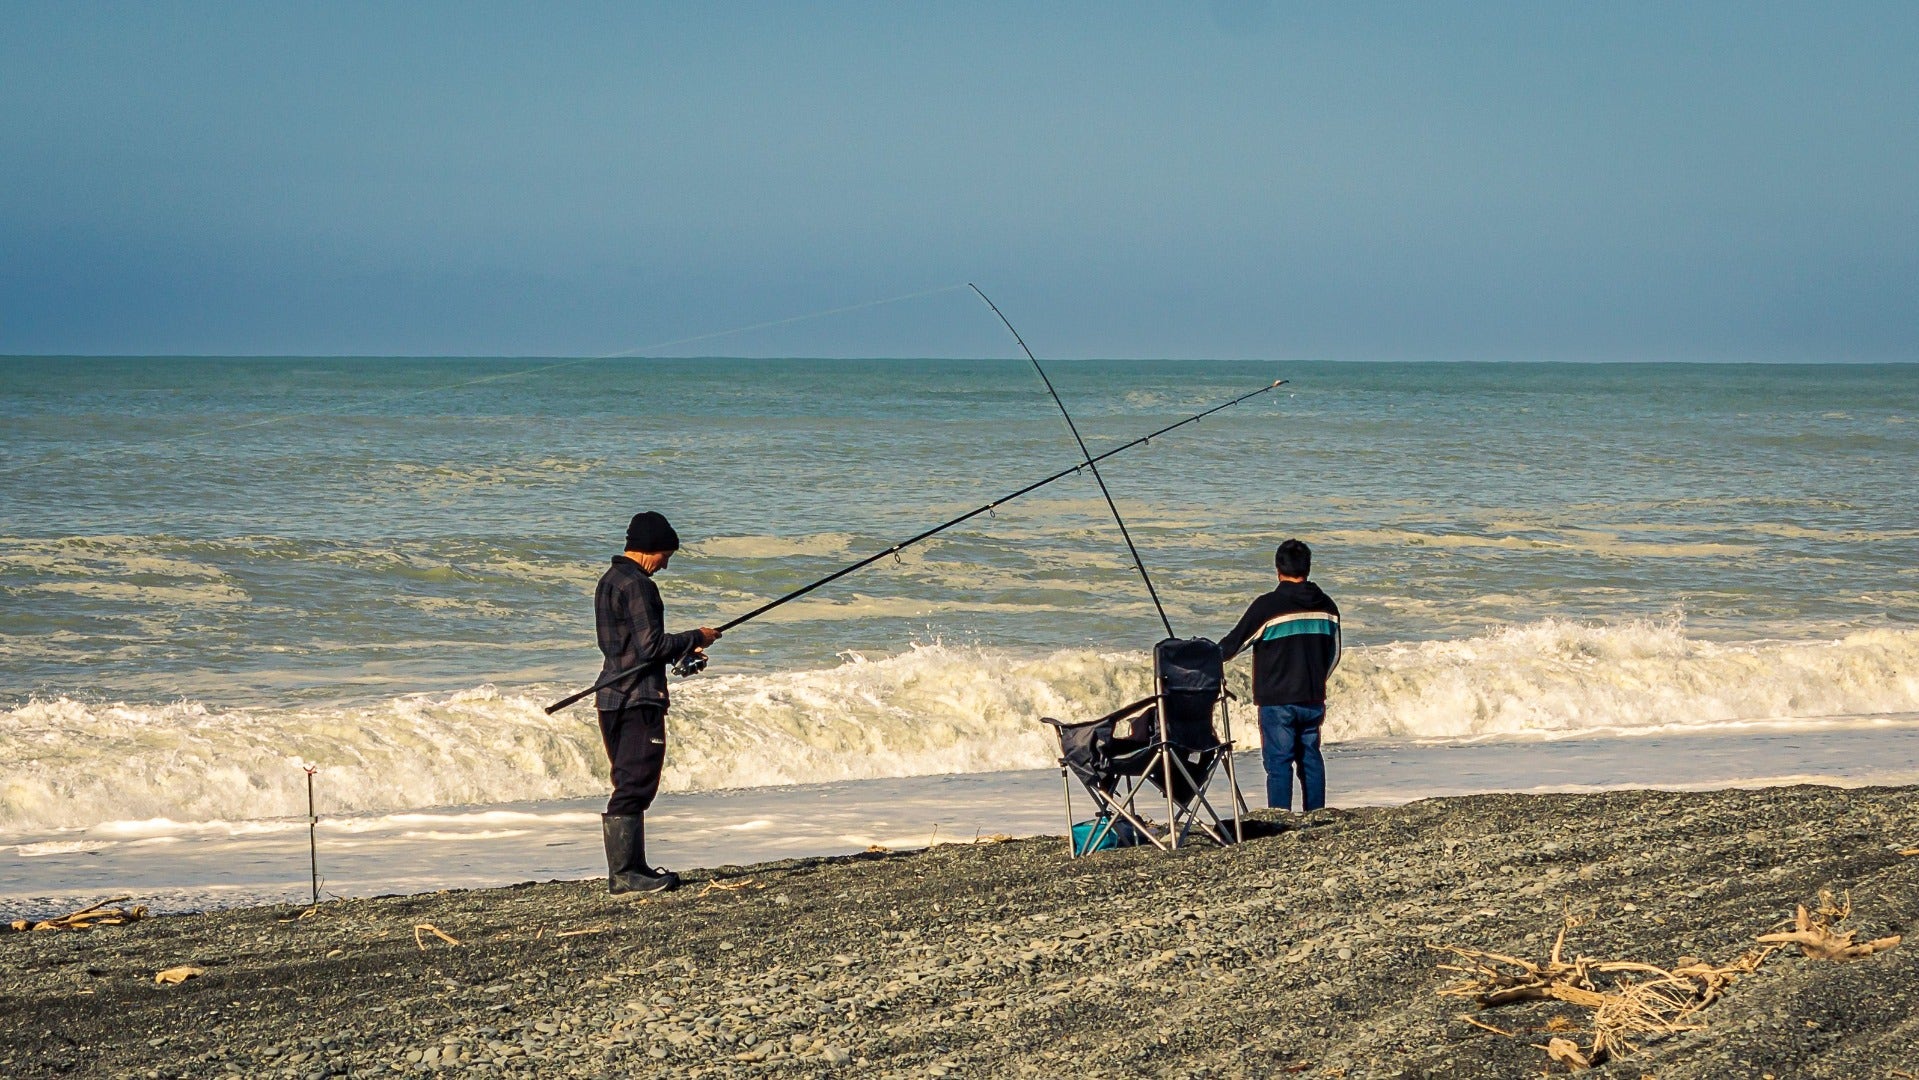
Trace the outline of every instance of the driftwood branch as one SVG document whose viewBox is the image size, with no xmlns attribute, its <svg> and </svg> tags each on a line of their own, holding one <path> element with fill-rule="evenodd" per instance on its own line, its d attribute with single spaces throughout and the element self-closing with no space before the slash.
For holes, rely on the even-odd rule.
<svg viewBox="0 0 1919 1080">
<path fill-rule="evenodd" d="M 1693 1016 L 1719 998 L 1734 979 L 1755 970 L 1774 950 L 1752 951 L 1731 964 L 1719 966 L 1696 962 L 1668 968 L 1632 961 L 1607 961 L 1581 955 L 1570 961 L 1564 959 L 1565 931 L 1562 927 L 1544 963 L 1498 953 L 1453 946 L 1439 947 L 1464 962 L 1440 966 L 1467 977 L 1438 991 L 1441 996 L 1470 998 L 1485 1009 L 1529 1001 L 1555 1000 L 1590 1011 L 1591 1043 L 1583 1049 L 1572 1040 L 1557 1036 L 1541 1047 L 1553 1060 L 1575 1071 L 1591 1068 L 1637 1048 L 1636 1041 L 1700 1028 Z M 1474 1025 L 1497 1031 L 1494 1027 L 1464 1018 Z"/>
<path fill-rule="evenodd" d="M 1593 1060 L 1579 1049 L 1577 1044 L 1571 1040 L 1561 1037 L 1555 1037 L 1542 1047 L 1553 1060 L 1567 1066 L 1570 1071 L 1584 1070 L 1593 1066 Z"/>
<path fill-rule="evenodd" d="M 1557 1001 L 1590 1011 L 1591 1042 L 1584 1048 L 1571 1039 L 1556 1036 L 1538 1048 L 1572 1072 L 1593 1068 L 1637 1048 L 1634 1042 L 1702 1028 L 1698 1014 L 1723 996 L 1736 980 L 1755 971 L 1783 947 L 1796 944 L 1805 955 L 1832 960 L 1856 960 L 1898 947 L 1899 935 L 1855 943 L 1856 930 L 1841 930 L 1837 925 L 1853 915 L 1850 895 L 1821 890 L 1816 911 L 1798 904 L 1791 930 L 1760 935 L 1759 946 L 1727 964 L 1716 965 L 1685 956 L 1670 968 L 1634 961 L 1607 961 L 1581 955 L 1568 962 L 1564 955 L 1567 923 L 1561 928 L 1544 963 L 1495 952 L 1450 945 L 1435 947 L 1460 961 L 1437 966 L 1466 977 L 1437 991 L 1440 996 L 1472 999 L 1484 1009 L 1531 1001 Z M 1468 1024 L 1511 1037 L 1515 1034 L 1462 1015 Z M 1574 1025 L 1559 1016 L 1545 1030 L 1572 1030 Z"/>
<path fill-rule="evenodd" d="M 144 904 L 122 909 L 108 906 L 130 900 L 132 896 L 120 896 L 47 920 L 15 920 L 8 924 L 10 931 L 86 931 L 98 926 L 125 925 L 146 917 L 148 910 Z"/>
<path fill-rule="evenodd" d="M 1781 945 L 1797 945 L 1805 956 L 1835 961 L 1844 961 L 1860 959 L 1895 948 L 1902 942 L 1902 936 L 1894 935 L 1856 943 L 1854 930 L 1838 930 L 1837 923 L 1851 916 L 1850 894 L 1836 904 L 1830 891 L 1821 891 L 1819 910 L 1812 912 L 1803 904 L 1797 906 L 1793 931 L 1761 935 L 1757 940 L 1762 943 Z"/>
</svg>

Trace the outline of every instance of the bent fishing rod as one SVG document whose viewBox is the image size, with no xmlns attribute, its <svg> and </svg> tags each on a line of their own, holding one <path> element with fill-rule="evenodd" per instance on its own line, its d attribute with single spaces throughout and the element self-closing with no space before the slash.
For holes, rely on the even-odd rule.
<svg viewBox="0 0 1919 1080">
<path fill-rule="evenodd" d="M 1022 496 L 1078 472 L 1092 464 L 1149 442 L 1153 439 L 1284 385 L 1288 380 L 1277 380 L 1271 384 L 1239 396 L 1087 459 L 924 531 L 784 595 L 727 622 L 716 629 L 723 633 L 887 557 L 979 516 Z M 545 712 L 551 715 L 604 688 L 632 676 L 648 665 L 640 664 L 604 677 L 591 686 L 545 707 Z M 691 674 L 703 667 L 703 663 L 688 663 L 694 654 L 690 653 L 674 664 L 675 674 Z"/>
<path fill-rule="evenodd" d="M 1127 527 L 1074 421 L 1043 368 L 1023 339 L 1007 318 L 976 284 L 969 282 L 968 286 L 983 300 L 1006 327 L 1035 368 L 1066 421 L 1073 436 L 1082 453 L 1083 463 L 1091 472 L 1120 531 L 1129 552 L 1169 638 L 1176 637 L 1169 620 Z"/>
</svg>

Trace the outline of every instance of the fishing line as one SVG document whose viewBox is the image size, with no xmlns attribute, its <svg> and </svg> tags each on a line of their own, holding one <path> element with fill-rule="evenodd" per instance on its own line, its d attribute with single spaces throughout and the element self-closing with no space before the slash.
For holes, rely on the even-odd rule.
<svg viewBox="0 0 1919 1080">
<path fill-rule="evenodd" d="M 615 352 L 566 360 L 516 371 L 483 376 L 450 384 L 402 392 L 295 413 L 281 414 L 230 426 L 207 429 L 126 446 L 107 447 L 84 453 L 68 453 L 0 469 L 0 475 L 17 473 L 56 462 L 82 460 L 261 427 L 291 419 L 375 406 L 432 394 L 440 394 L 487 383 L 534 375 L 589 363 L 632 357 L 647 352 L 705 341 L 883 306 L 966 289 L 968 285 L 957 283 L 910 293 L 629 348 Z"/>
<path fill-rule="evenodd" d="M 760 606 L 717 627 L 723 633 L 858 570 L 983 514 L 991 515 L 995 508 L 1131 448 L 1149 443 L 1155 438 L 1284 385 L 1286 380 L 1277 381 L 1185 418 L 1064 469 L 886 548 Z M 546 707 L 545 712 L 552 714 L 608 686 L 634 675 L 648 665 L 643 663 L 602 677 L 593 685 Z M 704 667 L 704 658 L 698 652 L 689 652 L 674 662 L 673 669 L 679 675 L 693 674 Z"/>
<path fill-rule="evenodd" d="M 996 305 L 975 285 L 969 282 L 968 286 L 980 297 L 1007 328 L 1035 368 L 1066 421 L 1072 434 L 1082 453 L 1084 464 L 1090 469 L 1111 512 L 1169 638 L 1176 636 L 1128 529 L 1073 419 L 1047 375 L 1019 333 Z"/>
</svg>

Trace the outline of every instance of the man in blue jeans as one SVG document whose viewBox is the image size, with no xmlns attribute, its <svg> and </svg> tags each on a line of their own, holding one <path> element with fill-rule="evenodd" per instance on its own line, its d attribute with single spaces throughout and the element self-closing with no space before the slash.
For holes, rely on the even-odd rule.
<svg viewBox="0 0 1919 1080">
<path fill-rule="evenodd" d="M 1292 771 L 1297 770 L 1304 812 L 1325 806 L 1324 766 L 1320 751 L 1320 730 L 1325 716 L 1326 680 L 1339 660 L 1341 643 L 1338 605 L 1308 579 L 1312 552 L 1304 542 L 1289 538 L 1274 553 L 1279 586 L 1253 601 L 1236 627 L 1220 643 L 1224 657 L 1229 661 L 1249 644 L 1253 647 L 1254 697 L 1259 713 L 1269 808 L 1291 808 Z"/>
</svg>

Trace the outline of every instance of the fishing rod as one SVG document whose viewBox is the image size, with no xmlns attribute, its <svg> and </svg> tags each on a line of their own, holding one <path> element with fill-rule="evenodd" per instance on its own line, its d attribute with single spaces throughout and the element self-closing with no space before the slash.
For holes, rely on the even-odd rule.
<svg viewBox="0 0 1919 1080">
<path fill-rule="evenodd" d="M 1125 523 L 1074 421 L 1050 380 L 1023 338 L 997 306 L 975 284 L 968 282 L 969 287 L 980 297 L 1007 328 L 1035 368 L 1066 421 L 1072 434 L 1082 453 L 1083 463 L 1091 472 L 1111 512 L 1169 638 L 1176 637 L 1167 615 Z"/>
<path fill-rule="evenodd" d="M 722 633 L 808 594 L 845 576 L 983 514 L 991 513 L 997 507 L 1079 471 L 1094 463 L 1147 443 L 1155 438 L 1284 385 L 1287 380 L 1277 380 L 1270 384 L 1183 419 L 1062 470 L 922 532 L 758 607 L 718 627 Z M 640 664 L 604 677 L 588 688 L 547 706 L 544 711 L 550 715 L 606 687 L 636 674 L 648 665 Z M 704 657 L 690 652 L 673 663 L 674 674 L 691 675 L 704 667 Z"/>
</svg>

